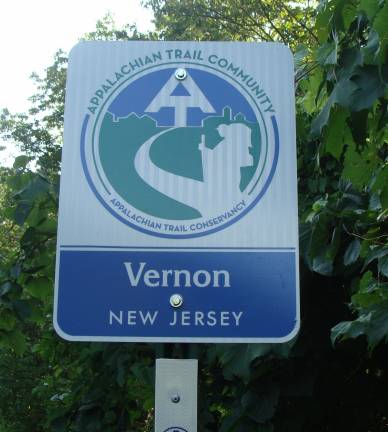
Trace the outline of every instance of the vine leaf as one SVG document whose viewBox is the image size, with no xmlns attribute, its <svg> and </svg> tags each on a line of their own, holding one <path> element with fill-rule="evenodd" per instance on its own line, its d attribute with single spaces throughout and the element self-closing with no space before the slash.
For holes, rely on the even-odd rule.
<svg viewBox="0 0 388 432">
<path fill-rule="evenodd" d="M 378 272 L 386 277 L 388 277 L 388 255 L 386 255 L 378 259 Z"/>
<path fill-rule="evenodd" d="M 345 252 L 344 257 L 344 263 L 347 267 L 348 266 L 354 263 L 358 258 L 360 254 L 361 245 L 359 239 L 356 238 L 350 243 Z"/>
<path fill-rule="evenodd" d="M 332 108 L 330 115 L 330 119 L 324 133 L 324 142 L 326 151 L 333 155 L 338 161 L 343 151 L 345 135 L 348 136 L 349 130 L 346 123 L 346 120 L 349 114 L 347 111 L 339 107 Z"/>
<path fill-rule="evenodd" d="M 381 47 L 381 53 L 380 53 L 382 60 L 385 53 L 385 49 L 388 44 L 388 2 L 385 2 L 383 8 L 379 10 L 377 14 L 373 23 L 373 27 L 379 35 Z"/>
<path fill-rule="evenodd" d="M 362 12 L 365 12 L 369 19 L 373 18 L 376 14 L 379 9 L 379 3 L 375 0 L 360 0 L 360 4 L 359 5 L 358 10 Z"/>
<path fill-rule="evenodd" d="M 34 297 L 42 301 L 47 301 L 47 300 L 50 296 L 53 287 L 52 282 L 48 279 L 43 277 L 39 277 L 30 281 L 27 285 L 27 289 L 26 290 Z"/>
<path fill-rule="evenodd" d="M 262 357 L 270 353 L 272 348 L 271 344 L 241 344 L 237 345 L 217 345 L 217 352 L 220 357 L 220 361 L 224 367 L 224 373 L 227 378 L 231 378 L 235 376 L 242 378 L 246 383 L 249 379 L 251 371 L 250 367 L 253 360 L 259 357 Z"/>
</svg>

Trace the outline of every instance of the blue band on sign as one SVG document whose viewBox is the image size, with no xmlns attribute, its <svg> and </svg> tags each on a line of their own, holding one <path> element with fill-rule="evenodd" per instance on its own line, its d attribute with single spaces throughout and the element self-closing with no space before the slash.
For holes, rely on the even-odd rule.
<svg viewBox="0 0 388 432">
<path fill-rule="evenodd" d="M 168 250 L 162 251 L 126 250 L 67 250 L 60 250 L 59 285 L 67 288 L 59 291 L 57 322 L 62 331 L 70 337 L 87 336 L 93 337 L 150 338 L 181 338 L 188 337 L 205 339 L 210 338 L 284 338 L 291 334 L 297 324 L 296 272 L 295 268 L 296 250 L 262 251 L 243 250 L 226 252 Z M 170 306 L 170 297 L 178 293 L 184 298 L 182 307 L 175 309 Z M 251 301 L 260 298 L 259 302 Z"/>
</svg>

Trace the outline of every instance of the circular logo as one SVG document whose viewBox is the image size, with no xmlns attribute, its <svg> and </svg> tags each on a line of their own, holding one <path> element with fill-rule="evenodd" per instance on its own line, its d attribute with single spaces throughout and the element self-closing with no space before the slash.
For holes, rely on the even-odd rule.
<svg viewBox="0 0 388 432">
<path fill-rule="evenodd" d="M 89 118 L 85 121 L 81 139 L 83 167 L 90 186 L 102 204 L 119 220 L 135 229 L 155 236 L 181 238 L 202 236 L 223 229 L 240 219 L 257 204 L 268 188 L 276 168 L 278 153 L 278 136 L 275 116 L 270 112 L 263 112 L 258 95 L 263 96 L 263 90 L 256 80 L 251 85 L 225 73 L 205 66 L 175 67 L 167 65 L 163 67 L 145 69 L 129 78 L 110 92 L 89 123 Z"/>
<path fill-rule="evenodd" d="M 171 427 L 167 429 L 163 432 L 187 432 L 187 430 L 180 427 Z"/>
</svg>

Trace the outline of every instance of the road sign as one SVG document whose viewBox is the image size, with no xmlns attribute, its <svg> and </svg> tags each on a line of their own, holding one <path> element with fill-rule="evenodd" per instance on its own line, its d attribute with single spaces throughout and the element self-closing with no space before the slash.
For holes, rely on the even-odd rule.
<svg viewBox="0 0 388 432">
<path fill-rule="evenodd" d="M 284 342 L 296 335 L 299 325 L 298 242 L 293 60 L 289 49 L 278 43 L 182 42 L 81 42 L 70 52 L 66 93 L 65 124 L 59 216 L 54 323 L 58 334 L 68 340 L 191 342 Z"/>
</svg>

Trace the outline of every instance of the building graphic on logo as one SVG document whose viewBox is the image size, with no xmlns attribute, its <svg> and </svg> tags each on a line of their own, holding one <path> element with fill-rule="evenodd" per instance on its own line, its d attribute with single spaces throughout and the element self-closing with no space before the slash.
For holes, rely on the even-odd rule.
<svg viewBox="0 0 388 432">
<path fill-rule="evenodd" d="M 243 87 L 226 76 L 198 67 L 166 67 L 162 69 L 146 71 L 139 77 L 132 79 L 111 95 L 96 117 L 91 140 L 82 143 L 85 155 L 84 169 L 92 188 L 101 202 L 113 215 L 131 227 L 155 236 L 185 238 L 205 235 L 219 230 L 235 222 L 242 217 L 261 199 L 270 183 L 275 171 L 278 154 L 278 142 L 276 120 L 270 122 L 264 118 L 258 104 Z M 90 159 L 87 154 L 92 155 L 92 163 L 85 162 Z"/>
</svg>

